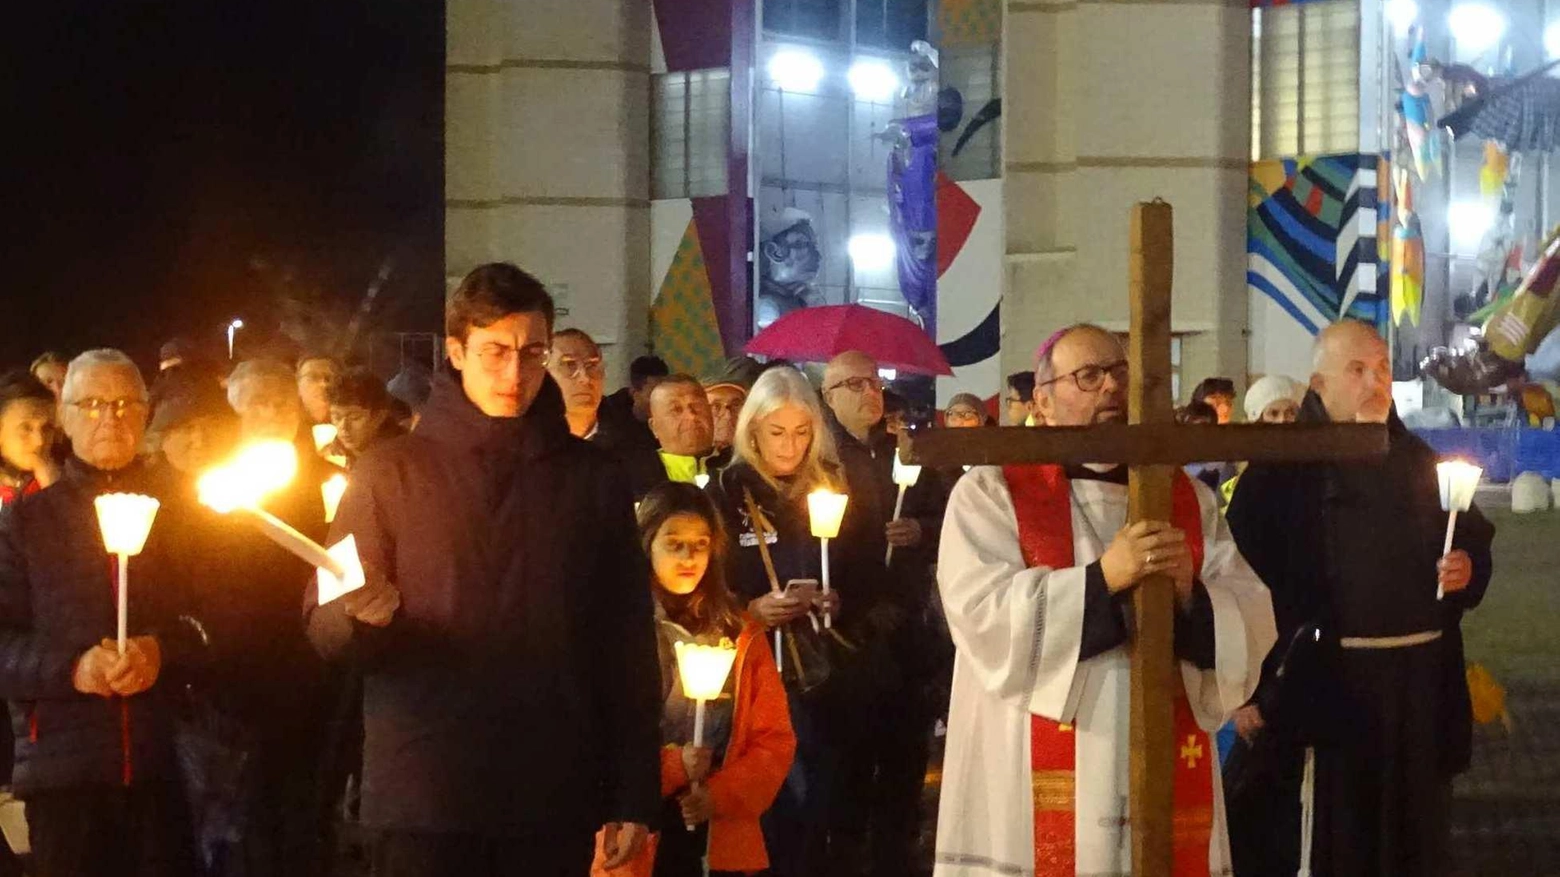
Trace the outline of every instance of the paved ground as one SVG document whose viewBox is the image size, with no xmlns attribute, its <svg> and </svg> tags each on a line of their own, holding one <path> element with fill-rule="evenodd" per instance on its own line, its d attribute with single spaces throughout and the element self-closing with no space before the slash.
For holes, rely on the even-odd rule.
<svg viewBox="0 0 1560 877">
<path fill-rule="evenodd" d="M 1496 574 L 1484 604 L 1464 622 L 1468 660 L 1484 664 L 1506 689 L 1510 731 L 1499 724 L 1475 728 L 1473 767 L 1455 783 L 1453 848 L 1459 875 L 1527 877 L 1531 875 L 1560 875 L 1560 511 L 1518 516 L 1491 510 L 1498 527 L 1495 549 Z M 1480 497 L 1487 510 L 1498 506 L 1498 496 Z"/>
</svg>

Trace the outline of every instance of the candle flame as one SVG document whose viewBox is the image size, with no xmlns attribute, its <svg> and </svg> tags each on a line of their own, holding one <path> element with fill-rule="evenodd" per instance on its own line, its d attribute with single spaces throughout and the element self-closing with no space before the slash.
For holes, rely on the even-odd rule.
<svg viewBox="0 0 1560 877">
<path fill-rule="evenodd" d="M 322 483 L 321 488 L 326 522 L 330 523 L 334 521 L 342 498 L 347 487 L 347 477 L 343 474 L 337 473 Z"/>
<path fill-rule="evenodd" d="M 257 507 L 264 498 L 288 485 L 296 475 L 298 466 L 297 451 L 290 443 L 278 440 L 254 443 L 241 449 L 233 459 L 203 474 L 197 482 L 200 502 L 221 513 L 226 514 L 241 508 Z"/>
<path fill-rule="evenodd" d="M 1442 510 L 1463 512 L 1470 509 L 1479 482 L 1482 476 L 1482 468 L 1462 460 L 1448 460 L 1437 464 L 1437 470 Z"/>
<path fill-rule="evenodd" d="M 321 452 L 336 440 L 338 433 L 337 427 L 331 424 L 317 424 L 311 427 L 312 437 L 317 451 Z"/>
<path fill-rule="evenodd" d="M 812 492 L 808 496 L 811 530 L 813 536 L 819 538 L 837 538 L 848 501 L 848 496 L 821 488 Z"/>
<path fill-rule="evenodd" d="M 105 547 L 109 553 L 124 556 L 136 556 L 142 553 L 160 504 L 157 499 L 140 494 L 113 493 L 97 496 L 94 502 Z"/>
<path fill-rule="evenodd" d="M 719 645 L 703 645 L 681 642 L 673 643 L 684 694 L 692 700 L 710 701 L 719 697 L 733 666 L 737 653 L 736 647 L 724 638 Z"/>
<path fill-rule="evenodd" d="M 894 455 L 892 480 L 897 486 L 912 487 L 916 485 L 921 474 L 922 466 L 903 463 L 897 451 Z"/>
</svg>

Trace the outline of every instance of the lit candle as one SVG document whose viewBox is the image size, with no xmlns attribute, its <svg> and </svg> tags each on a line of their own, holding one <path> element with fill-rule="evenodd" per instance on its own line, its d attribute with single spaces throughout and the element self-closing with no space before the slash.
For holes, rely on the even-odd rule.
<svg viewBox="0 0 1560 877">
<path fill-rule="evenodd" d="M 821 487 L 808 495 L 811 531 L 813 536 L 820 539 L 822 568 L 822 593 L 826 595 L 831 592 L 829 553 L 829 539 L 837 538 L 849 497 Z M 825 612 L 823 625 L 827 628 L 832 627 L 832 613 Z"/>
<path fill-rule="evenodd" d="M 310 430 L 317 452 L 323 453 L 325 449 L 333 443 L 338 436 L 338 428 L 331 424 L 326 423 L 313 425 Z"/>
<path fill-rule="evenodd" d="M 243 448 L 233 460 L 203 474 L 197 482 L 200 501 L 220 513 L 242 513 L 275 543 L 311 565 L 328 572 L 340 581 L 361 581 L 361 575 L 354 575 L 355 556 L 346 561 L 260 507 L 261 500 L 291 483 L 297 472 L 297 451 L 289 442 L 273 441 L 253 444 Z"/>
<path fill-rule="evenodd" d="M 347 487 L 347 480 L 344 474 L 337 473 L 322 483 L 321 488 L 325 514 L 325 520 L 328 524 L 334 521 L 342 498 Z"/>
<path fill-rule="evenodd" d="M 117 556 L 118 589 L 117 594 L 117 643 L 119 655 L 124 655 L 126 648 L 128 612 L 128 558 L 142 553 L 160 504 L 155 498 L 137 494 L 113 493 L 98 496 L 94 501 L 104 545 L 108 552 Z"/>
<path fill-rule="evenodd" d="M 676 642 L 674 646 L 683 693 L 695 702 L 695 720 L 692 746 L 702 747 L 706 702 L 720 697 L 737 656 L 737 650 L 729 641 L 723 639 L 720 645 L 715 646 Z M 687 825 L 691 832 L 695 826 Z"/>
<path fill-rule="evenodd" d="M 1438 464 L 1437 469 L 1441 506 L 1448 514 L 1448 522 L 1444 540 L 1443 557 L 1451 553 L 1456 521 L 1459 513 L 1470 509 L 1477 487 L 1482 475 L 1482 468 L 1460 460 L 1448 460 Z M 1437 600 L 1444 599 L 1444 588 L 1437 582 Z"/>
<path fill-rule="evenodd" d="M 892 520 L 896 521 L 900 519 L 903 504 L 908 488 L 915 486 L 920 476 L 922 467 L 918 465 L 911 465 L 903 463 L 897 451 L 893 459 L 893 468 L 892 477 L 893 481 L 898 487 L 897 497 Z M 890 563 L 893 555 L 894 546 L 889 544 L 885 557 L 885 566 Z"/>
</svg>

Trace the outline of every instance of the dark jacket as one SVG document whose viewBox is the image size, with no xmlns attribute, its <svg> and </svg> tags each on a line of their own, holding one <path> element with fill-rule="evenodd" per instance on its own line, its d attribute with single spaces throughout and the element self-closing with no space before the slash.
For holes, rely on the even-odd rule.
<svg viewBox="0 0 1560 877">
<path fill-rule="evenodd" d="M 874 428 L 865 442 L 855 438 L 830 412 L 826 414 L 849 485 L 851 501 L 863 519 L 863 534 L 873 543 L 862 550 L 882 558 L 888 547 L 884 528 L 893 518 L 899 488 L 892 480 L 897 441 L 881 424 Z M 922 544 L 911 548 L 896 548 L 891 562 L 889 591 L 904 608 L 917 612 L 929 596 L 931 565 L 935 563 L 947 498 L 938 473 L 931 469 L 923 469 L 916 485 L 907 490 L 901 517 L 918 521 L 922 530 Z M 913 583 L 916 587 L 899 587 Z"/>
<path fill-rule="evenodd" d="M 722 514 L 729 543 L 726 582 L 743 606 L 770 591 L 771 587 L 758 547 L 757 536 L 744 500 L 744 489 L 748 491 L 773 530 L 768 547 L 780 587 L 793 579 L 818 579 L 821 575 L 821 553 L 818 540 L 811 536 L 805 496 L 789 497 L 778 492 L 746 462 L 736 462 L 728 466 L 712 479 L 707 491 Z M 839 564 L 836 556 L 831 561 L 831 585 L 840 588 Z M 841 589 L 842 601 L 849 601 L 849 595 Z M 852 515 L 851 509 L 847 507 L 847 519 Z M 851 607 L 841 606 L 848 613 Z"/>
<path fill-rule="evenodd" d="M 727 581 L 742 606 L 771 590 L 744 499 L 746 487 L 775 532 L 768 547 L 781 588 L 791 579 L 821 579 L 821 545 L 811 532 L 806 489 L 793 496 L 780 493 L 746 462 L 733 462 L 712 479 L 707 491 L 723 515 L 729 545 Z M 830 542 L 831 587 L 839 593 L 842 609 L 833 626 L 858 648 L 848 656 L 850 667 L 841 666 L 847 656 L 842 653 L 828 688 L 838 691 L 862 684 L 881 666 L 866 661 L 883 657 L 883 650 L 869 648 L 882 641 L 893 620 L 885 609 L 882 557 L 871 555 L 874 548 L 868 529 L 872 524 L 853 502 L 847 505 L 839 536 Z M 834 490 L 849 489 L 842 476 L 836 476 L 840 482 Z"/>
<path fill-rule="evenodd" d="M 309 644 L 298 614 L 315 570 L 308 564 L 273 542 L 242 515 L 221 515 L 199 506 L 192 510 L 197 527 L 186 530 L 190 537 L 178 549 L 195 569 L 198 580 L 220 583 L 192 595 L 212 645 L 202 674 L 203 690 L 227 713 L 242 720 L 268 741 L 315 748 L 332 696 L 325 663 Z M 261 507 L 316 542 L 325 542 L 327 529 L 320 485 L 341 469 L 300 448 L 298 473 L 288 487 L 264 500 Z M 181 478 L 182 489 L 193 497 L 193 485 Z"/>
<path fill-rule="evenodd" d="M 352 657 L 363 670 L 365 743 L 362 818 L 370 827 L 536 837 L 551 833 L 593 830 L 609 820 L 651 823 L 659 805 L 657 768 L 660 704 L 650 587 L 628 493 L 610 460 L 568 433 L 561 394 L 549 379 L 525 417 L 488 418 L 467 400 L 455 378 L 440 374 L 416 432 L 376 447 L 359 461 L 332 531 L 333 542 L 351 532 L 366 566 L 382 570 L 401 591 L 401 606 L 387 628 L 373 628 L 352 621 L 337 604 L 307 607 L 310 639 L 326 658 Z"/>
<path fill-rule="evenodd" d="M 861 574 L 875 577 L 879 582 L 873 589 L 882 607 L 877 612 L 882 628 L 873 632 L 884 640 L 877 644 L 906 681 L 927 681 L 951 670 L 953 652 L 952 641 L 933 606 L 934 570 L 947 497 L 938 472 L 924 468 L 915 485 L 907 490 L 901 517 L 918 521 L 923 534 L 920 545 L 908 548 L 896 548 L 888 568 L 882 563 L 888 549 L 885 528 L 893 518 L 899 489 L 892 479 L 897 440 L 879 423 L 864 442 L 853 436 L 829 410 L 826 414 L 842 462 L 863 543 Z"/>
<path fill-rule="evenodd" d="M 1312 737 L 1349 724 L 1341 705 L 1329 699 L 1332 650 L 1340 636 L 1389 636 L 1440 628 L 1446 641 L 1442 687 L 1445 706 L 1442 764 L 1451 773 L 1466 769 L 1471 751 L 1471 707 L 1466 683 L 1461 622 L 1464 613 L 1480 604 L 1491 579 L 1493 526 L 1475 507 L 1459 516 L 1453 547 L 1468 551 L 1475 569 L 1470 586 L 1435 603 L 1436 564 L 1442 551 L 1447 515 L 1440 506 L 1435 453 L 1393 414 L 1389 422 L 1390 448 L 1387 459 L 1371 464 L 1253 464 L 1242 474 L 1228 510 L 1227 519 L 1241 552 L 1272 593 L 1278 637 L 1254 700 L 1270 723 L 1277 719 L 1280 728 Z M 1299 630 L 1313 625 L 1323 632 L 1314 658 L 1296 652 L 1315 672 L 1276 680 L 1276 670 Z M 1344 496 L 1363 492 L 1375 496 L 1382 509 L 1363 522 L 1350 518 Z M 1300 422 L 1320 423 L 1329 421 L 1321 400 L 1310 392 L 1301 407 Z M 1383 576 L 1361 570 L 1388 569 Z"/>
<path fill-rule="evenodd" d="M 195 664 L 204 646 L 197 626 L 187 622 L 191 587 L 183 561 L 172 548 L 187 523 L 187 510 L 166 482 L 139 463 L 115 472 L 97 471 L 74 457 L 67 461 L 62 480 L 44 491 L 22 499 L 0 512 L 0 695 L 8 701 L 16 743 L 15 790 L 21 798 L 35 792 L 166 779 L 172 773 L 171 692 L 178 689 L 181 671 Z M 117 633 L 115 560 L 105 554 L 94 505 L 96 495 L 113 492 L 136 492 L 163 501 L 143 553 L 129 561 L 129 636 L 157 635 L 163 662 L 158 682 L 148 692 L 126 699 L 82 695 L 74 690 L 73 671 L 78 656 Z"/>
<path fill-rule="evenodd" d="M 622 455 L 632 450 L 653 452 L 660 446 L 645 421 L 640 420 L 634 413 L 634 403 L 630 390 L 625 387 L 603 399 L 598 408 L 597 433 L 593 440 L 617 454 Z"/>
</svg>

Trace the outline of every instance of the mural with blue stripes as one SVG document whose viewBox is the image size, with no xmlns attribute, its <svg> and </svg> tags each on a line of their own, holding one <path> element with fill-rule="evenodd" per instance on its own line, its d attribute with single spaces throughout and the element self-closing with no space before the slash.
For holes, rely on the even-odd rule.
<svg viewBox="0 0 1560 877">
<path fill-rule="evenodd" d="M 1355 153 L 1253 162 L 1249 182 L 1247 287 L 1271 298 L 1311 333 L 1343 316 L 1370 322 L 1384 331 L 1387 324 L 1384 266 L 1378 252 L 1378 156 Z"/>
</svg>

